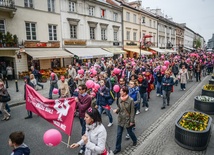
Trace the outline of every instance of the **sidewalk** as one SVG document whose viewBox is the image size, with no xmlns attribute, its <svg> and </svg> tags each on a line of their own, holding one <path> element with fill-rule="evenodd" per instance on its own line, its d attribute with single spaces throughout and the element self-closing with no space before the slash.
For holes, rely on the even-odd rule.
<svg viewBox="0 0 214 155">
<path fill-rule="evenodd" d="M 24 97 L 24 80 L 17 80 L 18 82 L 18 90 L 20 91 L 16 92 L 16 89 L 15 80 L 11 80 L 13 81 L 8 81 L 8 87 L 7 89 L 11 97 L 11 101 L 10 101 L 7 103 L 11 106 L 10 107 L 16 106 L 22 104 L 26 103 L 25 102 Z M 48 93 L 49 95 L 50 82 L 48 81 L 45 83 L 40 83 L 44 85 L 44 87 L 42 90 L 41 87 L 37 86 L 37 92 L 43 95 L 43 96 L 48 98 L 49 97 Z M 57 98 L 59 96 L 53 94 L 53 98 Z"/>
<path fill-rule="evenodd" d="M 155 122 L 145 131 L 144 130 L 143 134 L 138 137 L 138 143 L 136 147 L 129 146 L 122 152 L 118 155 L 131 155 L 129 154 L 136 155 L 213 155 L 214 149 L 214 139 L 212 135 L 208 146 L 206 150 L 202 151 L 194 151 L 188 150 L 179 146 L 175 141 L 174 139 L 175 135 L 175 120 L 179 117 L 182 112 L 189 110 L 194 110 L 194 97 L 200 95 L 201 93 L 201 89 L 203 85 L 208 83 L 210 76 L 208 76 L 203 79 L 203 81 L 192 87 L 173 105 Z M 212 121 L 212 134 L 214 131 L 214 124 Z M 211 117 L 214 118 L 213 114 Z"/>
</svg>

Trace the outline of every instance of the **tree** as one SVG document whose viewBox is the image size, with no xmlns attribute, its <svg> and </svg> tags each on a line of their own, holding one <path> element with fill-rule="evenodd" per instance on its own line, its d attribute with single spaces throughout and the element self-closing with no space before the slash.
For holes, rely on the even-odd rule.
<svg viewBox="0 0 214 155">
<path fill-rule="evenodd" d="M 201 48 L 201 43 L 200 39 L 196 39 L 195 41 L 195 45 L 194 46 L 196 49 Z"/>
</svg>

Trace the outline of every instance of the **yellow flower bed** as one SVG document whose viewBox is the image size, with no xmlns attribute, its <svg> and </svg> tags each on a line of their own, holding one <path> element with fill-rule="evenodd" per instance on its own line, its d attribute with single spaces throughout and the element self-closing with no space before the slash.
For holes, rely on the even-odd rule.
<svg viewBox="0 0 214 155">
<path fill-rule="evenodd" d="M 208 84 L 204 86 L 203 89 L 205 90 L 214 91 L 214 85 L 212 84 Z"/>
<path fill-rule="evenodd" d="M 198 131 L 202 131 L 206 129 L 208 124 L 209 119 L 208 115 L 203 114 L 199 112 L 189 112 L 187 113 L 180 119 L 179 124 L 181 126 L 188 130 Z"/>
</svg>

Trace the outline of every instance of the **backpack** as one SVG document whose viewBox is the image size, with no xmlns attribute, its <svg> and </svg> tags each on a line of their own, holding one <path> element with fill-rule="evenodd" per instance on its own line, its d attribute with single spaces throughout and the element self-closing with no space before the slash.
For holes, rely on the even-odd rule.
<svg viewBox="0 0 214 155">
<path fill-rule="evenodd" d="M 110 90 L 109 89 L 110 93 L 109 91 L 110 95 L 110 96 L 107 100 L 108 105 L 112 105 L 115 99 L 114 93 Z"/>
</svg>

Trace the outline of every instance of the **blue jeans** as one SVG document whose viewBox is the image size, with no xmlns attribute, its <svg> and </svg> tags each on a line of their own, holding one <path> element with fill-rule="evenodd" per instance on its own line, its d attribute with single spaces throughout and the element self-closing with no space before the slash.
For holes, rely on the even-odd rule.
<svg viewBox="0 0 214 155">
<path fill-rule="evenodd" d="M 120 151 L 121 150 L 122 136 L 124 127 L 118 125 L 117 129 L 117 133 L 116 146 L 116 150 Z M 137 138 L 136 138 L 135 134 L 132 129 L 134 127 L 128 127 L 130 128 L 126 128 L 127 132 L 131 138 L 133 142 L 137 142 Z"/>
<path fill-rule="evenodd" d="M 143 107 L 147 107 L 148 108 L 149 107 L 148 102 L 147 96 L 148 98 L 147 93 L 148 92 L 141 94 L 141 97 L 143 100 L 142 104 L 143 102 Z"/>
<path fill-rule="evenodd" d="M 104 109 L 106 113 L 109 118 L 109 122 L 112 123 L 113 121 L 113 120 L 110 110 L 104 108 L 100 105 L 98 106 L 98 110 L 101 116 L 102 113 Z"/>
<path fill-rule="evenodd" d="M 135 114 L 138 109 L 140 112 L 140 103 L 136 104 L 135 105 Z"/>
<path fill-rule="evenodd" d="M 49 98 L 53 99 L 52 98 L 52 92 L 54 88 L 58 88 L 57 83 L 55 84 L 50 84 L 49 94 Z"/>
<path fill-rule="evenodd" d="M 80 134 L 84 135 L 86 131 L 86 123 L 84 119 L 85 118 L 79 118 L 82 129 L 82 133 Z M 85 145 L 83 145 L 82 147 L 81 145 L 81 150 L 85 151 Z"/>
<path fill-rule="evenodd" d="M 162 95 L 163 94 L 162 91 L 162 87 L 161 82 L 158 82 L 157 80 L 157 87 L 156 94 L 158 94 Z"/>
</svg>

